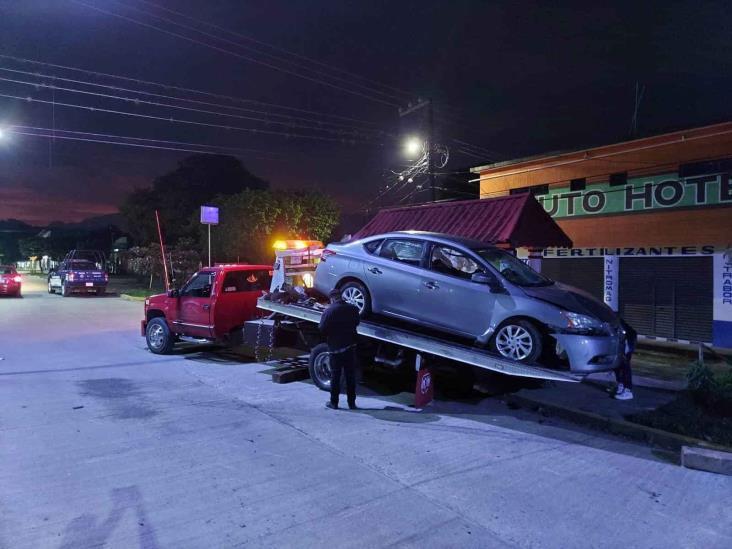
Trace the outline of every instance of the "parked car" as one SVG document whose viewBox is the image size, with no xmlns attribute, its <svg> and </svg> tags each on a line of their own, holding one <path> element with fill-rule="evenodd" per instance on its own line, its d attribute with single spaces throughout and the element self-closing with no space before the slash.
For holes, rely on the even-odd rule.
<svg viewBox="0 0 732 549">
<path fill-rule="evenodd" d="M 219 265 L 202 269 L 191 277 L 182 288 L 172 290 L 167 293 L 151 296 L 145 300 L 144 315 L 141 325 L 141 335 L 145 336 L 149 351 L 158 354 L 166 354 L 171 352 L 176 341 L 183 336 L 194 340 L 229 342 L 245 322 L 257 317 L 256 301 L 263 293 L 269 290 L 272 276 L 272 267 L 265 265 L 236 265 Z"/>
<path fill-rule="evenodd" d="M 615 367 L 619 360 L 622 332 L 617 314 L 604 304 L 583 291 L 554 281 L 533 270 L 509 252 L 481 242 L 436 233 L 416 232 L 395 232 L 327 246 L 316 271 L 315 288 L 325 295 L 334 288 L 340 289 L 345 300 L 357 306 L 362 315 L 380 314 L 474 340 L 476 344 L 487 347 L 507 358 L 528 363 L 536 362 L 544 351 L 552 350 L 569 360 L 572 371 L 579 373 L 608 370 Z"/>
<path fill-rule="evenodd" d="M 98 295 L 104 295 L 109 280 L 109 276 L 104 267 L 104 256 L 100 251 L 71 250 L 57 267 L 49 272 L 48 279 L 48 293 L 54 293 L 59 292 L 64 298 L 74 293 L 94 293 Z"/>
<path fill-rule="evenodd" d="M 0 265 L 0 295 L 11 295 L 17 297 L 21 297 L 22 278 L 16 271 L 15 267 L 8 265 Z"/>
</svg>

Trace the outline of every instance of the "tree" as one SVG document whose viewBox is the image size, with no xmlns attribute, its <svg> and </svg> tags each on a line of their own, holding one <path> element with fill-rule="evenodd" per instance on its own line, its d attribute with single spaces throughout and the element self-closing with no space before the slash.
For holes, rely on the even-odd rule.
<svg viewBox="0 0 732 549">
<path fill-rule="evenodd" d="M 196 238 L 198 234 L 197 223 L 193 216 L 200 206 L 211 201 L 214 197 L 232 195 L 247 189 L 262 190 L 268 188 L 268 183 L 248 171 L 237 158 L 226 155 L 216 155 L 196 154 L 184 158 L 175 170 L 155 179 L 150 189 L 136 189 L 127 198 L 119 209 L 128 221 L 132 236 L 140 243 L 148 243 L 157 239 L 154 211 L 158 208 L 165 230 L 165 237 L 171 244 L 184 237 Z"/>
<path fill-rule="evenodd" d="M 269 264 L 273 259 L 272 245 L 275 239 L 304 239 L 327 240 L 338 221 L 339 214 L 336 203 L 329 197 L 319 192 L 247 190 L 238 194 L 227 197 L 219 197 L 212 202 L 220 208 L 220 224 L 212 229 L 212 253 L 217 261 L 238 261 Z M 203 240 L 206 229 L 201 226 L 200 233 Z"/>
</svg>

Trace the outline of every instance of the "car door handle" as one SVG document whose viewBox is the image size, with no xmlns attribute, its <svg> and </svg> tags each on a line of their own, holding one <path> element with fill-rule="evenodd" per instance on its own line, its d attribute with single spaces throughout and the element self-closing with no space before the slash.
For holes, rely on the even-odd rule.
<svg viewBox="0 0 732 549">
<path fill-rule="evenodd" d="M 428 288 L 429 289 L 439 289 L 439 284 L 433 281 L 426 281 L 428 282 L 424 282 L 424 286 Z"/>
<path fill-rule="evenodd" d="M 371 267 L 367 269 L 370 272 L 374 274 L 382 274 L 382 271 L 377 267 Z"/>
<path fill-rule="evenodd" d="M 204 304 L 202 308 L 206 311 L 210 310 L 210 304 Z"/>
</svg>

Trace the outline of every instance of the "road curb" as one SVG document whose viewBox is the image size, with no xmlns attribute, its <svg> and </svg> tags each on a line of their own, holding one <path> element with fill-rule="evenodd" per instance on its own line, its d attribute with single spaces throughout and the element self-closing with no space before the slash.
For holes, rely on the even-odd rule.
<svg viewBox="0 0 732 549">
<path fill-rule="evenodd" d="M 540 411 L 546 415 L 557 417 L 570 421 L 577 424 L 619 435 L 667 450 L 680 451 L 686 446 L 701 448 L 726 453 L 732 452 L 732 448 L 707 442 L 703 440 L 645 426 L 625 420 L 614 419 L 592 413 L 554 404 L 549 404 L 519 395 L 507 395 L 505 399 L 507 403 L 536 411 Z"/>
<path fill-rule="evenodd" d="M 126 294 L 121 294 L 120 293 L 119 298 L 127 301 L 144 302 L 146 298 L 144 297 L 134 296 Z"/>
<path fill-rule="evenodd" d="M 681 451 L 681 465 L 688 468 L 732 476 L 732 453 L 710 449 L 684 446 Z"/>
</svg>

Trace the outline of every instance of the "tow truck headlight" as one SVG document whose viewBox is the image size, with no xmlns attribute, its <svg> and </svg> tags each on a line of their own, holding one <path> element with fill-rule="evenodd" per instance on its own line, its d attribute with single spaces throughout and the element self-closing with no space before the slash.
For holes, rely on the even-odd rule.
<svg viewBox="0 0 732 549">
<path fill-rule="evenodd" d="M 590 333 L 594 333 L 603 332 L 605 327 L 601 321 L 592 317 L 567 311 L 561 311 L 561 314 L 566 323 L 563 327 L 565 330 L 573 332 Z"/>
</svg>

